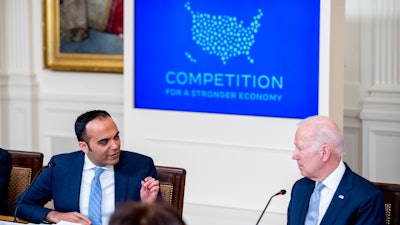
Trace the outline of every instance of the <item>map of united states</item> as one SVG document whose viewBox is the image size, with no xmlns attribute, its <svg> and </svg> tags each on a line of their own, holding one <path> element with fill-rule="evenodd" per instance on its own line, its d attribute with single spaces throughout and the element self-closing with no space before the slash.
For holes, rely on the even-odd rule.
<svg viewBox="0 0 400 225">
<path fill-rule="evenodd" d="M 251 48 L 255 42 L 255 35 L 261 25 L 259 21 L 263 15 L 262 10 L 258 8 L 258 14 L 254 16 L 252 21 L 248 27 L 244 26 L 244 22 L 235 17 L 224 15 L 213 15 L 205 13 L 196 12 L 191 9 L 190 2 L 188 2 L 183 6 L 191 13 L 192 19 L 192 27 L 191 29 L 193 42 L 202 47 L 202 50 L 212 55 L 218 56 L 225 65 L 230 58 L 242 55 L 246 56 L 246 57 L 250 63 L 254 63 L 254 59 L 250 55 Z M 196 63 L 197 61 L 190 53 L 186 52 L 186 57 L 193 62 Z"/>
</svg>

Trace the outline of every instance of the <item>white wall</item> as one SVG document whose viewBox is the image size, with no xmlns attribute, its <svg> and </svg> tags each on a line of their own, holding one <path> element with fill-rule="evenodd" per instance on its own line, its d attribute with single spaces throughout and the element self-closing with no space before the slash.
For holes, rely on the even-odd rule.
<svg viewBox="0 0 400 225">
<path fill-rule="evenodd" d="M 396 160 L 400 158 L 400 78 L 400 38 L 399 34 L 400 26 L 400 6 L 397 0 L 387 0 L 383 1 L 373 0 L 346 0 L 346 31 L 345 90 L 345 117 L 348 121 L 345 132 L 348 157 L 353 163 L 353 167 L 364 176 L 370 180 L 384 182 L 400 183 L 400 176 L 398 172 L 400 167 Z M 357 151 L 354 147 L 361 146 L 361 150 Z"/>
<path fill-rule="evenodd" d="M 361 20 L 360 33 L 362 38 L 360 43 L 361 67 L 361 76 L 365 79 L 362 83 L 367 91 L 366 97 L 362 99 L 361 115 L 363 136 L 362 137 L 363 150 L 362 163 L 362 171 L 363 175 L 372 180 L 376 180 L 384 182 L 389 182 L 400 183 L 400 164 L 395 160 L 400 158 L 400 153 L 399 149 L 400 143 L 400 63 L 400 6 L 397 0 L 374 1 L 369 0 L 365 6 L 361 7 Z"/>
<path fill-rule="evenodd" d="M 43 69 L 41 0 L 0 0 L 0 146 L 4 148 L 42 151 L 45 155 L 45 162 L 53 154 L 78 150 L 74 135 L 73 124 L 76 116 L 84 111 L 95 108 L 106 109 L 112 114 L 120 128 L 124 146 L 130 150 L 147 153 L 155 159 L 155 163 L 186 167 L 188 172 L 184 211 L 184 216 L 190 225 L 201 224 L 255 224 L 270 195 L 283 188 L 290 190 L 293 181 L 300 177 L 294 162 L 290 160 L 295 121 L 286 119 L 256 118 L 244 116 L 228 116 L 213 114 L 166 112 L 132 109 L 132 73 L 116 74 L 69 72 L 60 72 Z M 346 0 L 346 21 L 345 48 L 343 122 L 347 154 L 344 159 L 357 171 L 373 180 L 400 183 L 399 168 L 394 160 L 400 158 L 400 126 L 399 41 L 399 7 L 395 0 Z M 288 195 L 275 197 L 263 219 L 262 224 L 285 224 L 285 212 L 289 199 Z M 131 2 L 126 1 L 126 12 L 132 12 Z M 264 128 L 272 126 L 278 127 L 274 133 Z M 132 64 L 125 62 L 125 68 L 132 72 Z M 276 173 L 281 171 L 276 168 L 285 168 L 282 175 Z"/>
</svg>

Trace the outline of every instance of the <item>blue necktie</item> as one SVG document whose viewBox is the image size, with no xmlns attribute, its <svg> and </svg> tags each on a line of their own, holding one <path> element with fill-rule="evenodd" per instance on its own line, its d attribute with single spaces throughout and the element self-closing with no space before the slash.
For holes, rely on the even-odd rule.
<svg viewBox="0 0 400 225">
<path fill-rule="evenodd" d="M 88 216 L 92 223 L 92 225 L 102 225 L 102 190 L 100 180 L 100 176 L 104 170 L 103 168 L 95 168 L 95 175 L 92 181 L 91 186 L 90 196 L 89 199 Z"/>
<path fill-rule="evenodd" d="M 326 187 L 325 186 L 325 185 L 320 182 L 316 185 L 316 186 L 312 194 L 309 202 L 309 206 L 304 225 L 317 225 L 319 213 L 320 195 L 321 190 Z"/>
</svg>

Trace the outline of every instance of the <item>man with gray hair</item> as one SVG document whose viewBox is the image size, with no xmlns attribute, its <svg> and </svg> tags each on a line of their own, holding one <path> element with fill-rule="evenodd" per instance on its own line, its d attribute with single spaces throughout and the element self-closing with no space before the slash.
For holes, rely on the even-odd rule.
<svg viewBox="0 0 400 225">
<path fill-rule="evenodd" d="M 304 177 L 296 182 L 292 188 L 291 197 L 288 209 L 288 225 L 300 224 L 311 225 L 326 225 L 330 224 L 341 225 L 385 225 L 385 214 L 384 197 L 380 190 L 371 182 L 352 171 L 348 165 L 342 161 L 342 157 L 344 149 L 344 142 L 342 133 L 335 122 L 329 118 L 324 116 L 313 116 L 306 119 L 300 123 L 296 132 L 294 142 L 295 148 L 292 157 L 292 159 L 297 161 L 298 167 L 301 173 Z"/>
</svg>

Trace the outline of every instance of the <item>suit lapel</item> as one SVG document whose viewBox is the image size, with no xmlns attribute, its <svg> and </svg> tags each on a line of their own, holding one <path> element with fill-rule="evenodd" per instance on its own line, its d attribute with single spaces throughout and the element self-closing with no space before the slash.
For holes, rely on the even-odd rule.
<svg viewBox="0 0 400 225">
<path fill-rule="evenodd" d="M 293 224 L 300 224 L 300 222 L 304 222 L 308 209 L 309 204 L 309 200 L 315 186 L 315 182 L 307 178 L 303 178 L 307 180 L 305 180 L 305 185 L 299 185 L 299 187 L 297 191 L 296 189 L 296 194 L 291 197 L 295 197 L 295 198 L 291 200 L 293 205 L 292 213 L 291 218 Z"/>
<path fill-rule="evenodd" d="M 115 206 L 119 205 L 117 204 L 123 202 L 127 199 L 127 194 L 129 181 L 129 177 L 126 173 L 122 172 L 123 170 L 124 169 L 120 166 L 124 164 L 123 163 L 119 163 L 114 166 L 115 186 Z M 121 156 L 119 157 L 122 157 L 123 152 L 121 152 Z M 120 161 L 124 160 L 120 158 Z"/>
<path fill-rule="evenodd" d="M 117 205 L 117 204 L 125 201 L 127 193 L 128 187 L 128 177 L 122 173 L 115 171 L 115 205 Z"/>
<path fill-rule="evenodd" d="M 80 191 L 82 175 L 84 160 L 84 154 L 85 153 L 81 152 L 83 154 L 77 154 L 72 161 L 73 163 L 74 161 L 74 166 L 68 167 L 68 170 L 66 175 L 66 179 L 69 177 L 74 178 L 69 180 L 66 185 L 69 185 L 68 189 L 70 194 L 66 195 L 65 197 L 66 202 L 69 202 L 76 211 L 80 211 L 79 204 Z"/>
<path fill-rule="evenodd" d="M 349 191 L 351 190 L 353 177 L 352 172 L 348 166 L 346 164 L 346 170 L 340 183 L 337 189 L 327 210 L 324 217 L 321 222 L 321 225 L 328 224 L 334 224 L 335 220 L 340 216 L 340 214 L 345 207 L 348 202 L 350 198 Z"/>
<path fill-rule="evenodd" d="M 306 221 L 305 220 L 308 210 L 310 198 L 315 187 L 315 183 L 313 180 L 304 191 L 302 197 L 301 201 L 303 206 L 299 211 L 299 215 L 300 214 L 298 218 L 302 218 L 302 221 Z"/>
</svg>

